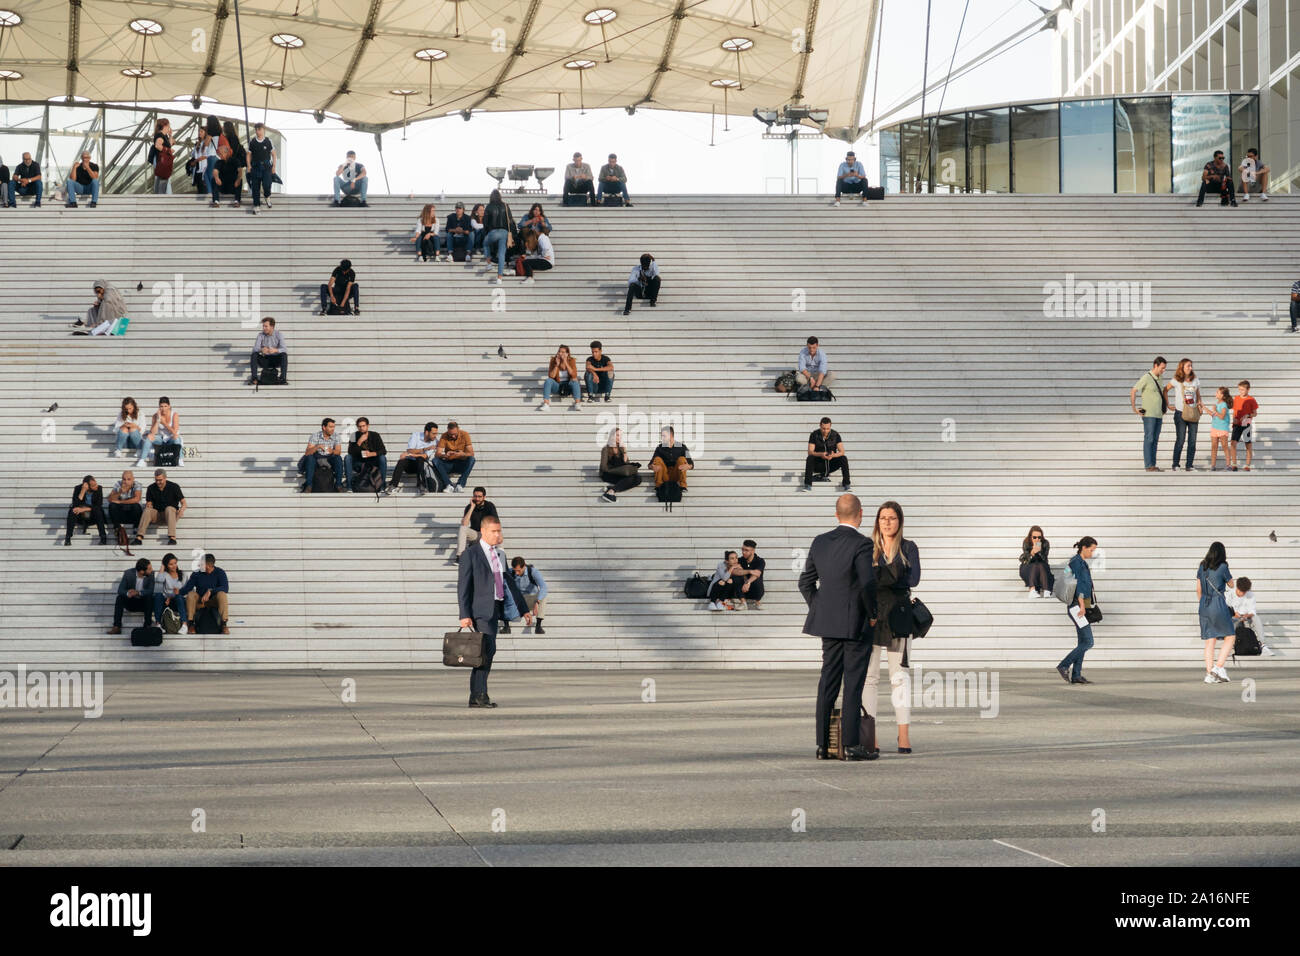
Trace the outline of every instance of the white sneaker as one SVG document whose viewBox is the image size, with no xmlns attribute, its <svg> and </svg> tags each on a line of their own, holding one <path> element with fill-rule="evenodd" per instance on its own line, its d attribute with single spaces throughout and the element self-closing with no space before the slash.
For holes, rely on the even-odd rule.
<svg viewBox="0 0 1300 956">
<path fill-rule="evenodd" d="M 542 411 L 549 410 L 550 406 L 549 401 L 543 401 L 539 406 L 537 410 Z"/>
<path fill-rule="evenodd" d="M 1211 673 L 1206 673 L 1204 680 L 1204 683 L 1211 684 L 1215 684 L 1219 682 L 1216 676 Z"/>
<path fill-rule="evenodd" d="M 582 411 L 582 405 L 578 402 L 574 402 L 572 406 L 572 410 L 577 411 Z"/>
<path fill-rule="evenodd" d="M 833 207 L 839 207 L 840 205 L 840 200 L 836 199 L 832 204 Z"/>
<path fill-rule="evenodd" d="M 1225 668 L 1221 666 L 1213 668 L 1213 673 L 1223 682 L 1230 682 L 1230 678 L 1227 673 Z"/>
<path fill-rule="evenodd" d="M 1027 600 L 1036 600 L 1038 596 L 1036 590 L 1030 589 L 1027 594 L 1026 597 Z"/>
<path fill-rule="evenodd" d="M 133 467 L 136 469 L 144 468 L 146 464 L 145 460 L 142 458 L 136 461 Z"/>
<path fill-rule="evenodd" d="M 1266 202 L 1268 201 L 1268 193 L 1261 193 L 1259 197 L 1261 201 Z"/>
<path fill-rule="evenodd" d="M 1248 202 L 1248 193 L 1243 192 L 1241 195 L 1240 201 L 1243 205 Z"/>
<path fill-rule="evenodd" d="M 501 285 L 504 279 L 500 276 L 497 276 L 492 280 L 492 284 L 497 285 Z"/>
<path fill-rule="evenodd" d="M 719 612 L 725 609 L 716 601 L 714 602 L 710 602 L 708 606 L 708 611 Z"/>
<path fill-rule="evenodd" d="M 536 283 L 533 277 L 526 277 L 522 280 L 521 284 L 532 285 Z"/>
</svg>

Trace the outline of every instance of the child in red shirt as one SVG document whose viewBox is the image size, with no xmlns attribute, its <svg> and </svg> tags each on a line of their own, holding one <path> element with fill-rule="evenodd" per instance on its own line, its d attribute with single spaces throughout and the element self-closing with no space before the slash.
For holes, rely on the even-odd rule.
<svg viewBox="0 0 1300 956">
<path fill-rule="evenodd" d="M 1258 402 L 1249 394 L 1251 385 L 1247 379 L 1238 383 L 1238 394 L 1233 400 L 1233 424 L 1229 457 L 1229 466 L 1232 471 L 1237 471 L 1237 447 L 1240 440 L 1246 444 L 1246 458 L 1244 470 L 1250 472 L 1253 452 L 1254 419 L 1258 410 Z"/>
</svg>

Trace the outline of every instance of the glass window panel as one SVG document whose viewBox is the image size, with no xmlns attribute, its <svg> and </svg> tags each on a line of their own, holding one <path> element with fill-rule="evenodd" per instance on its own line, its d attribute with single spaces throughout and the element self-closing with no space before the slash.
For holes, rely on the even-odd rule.
<svg viewBox="0 0 1300 956">
<path fill-rule="evenodd" d="M 1259 110 L 1259 100 L 1256 94 L 1245 94 L 1232 97 L 1231 111 L 1232 141 L 1231 155 L 1236 157 L 1235 163 L 1240 163 L 1245 156 L 1246 150 L 1250 148 L 1260 149 Z M 1268 160 L 1261 156 L 1261 161 L 1268 166 Z"/>
<path fill-rule="evenodd" d="M 935 120 L 936 151 L 934 177 L 934 192 L 939 193 L 962 193 L 967 191 L 966 178 L 966 114 L 941 116 Z"/>
<path fill-rule="evenodd" d="M 1010 134 L 1009 109 L 974 112 L 968 114 L 969 160 L 969 174 L 972 192 L 1010 193 Z"/>
<path fill-rule="evenodd" d="M 1195 193 L 1199 191 L 1203 166 L 1212 159 L 1216 150 L 1224 150 L 1229 167 L 1234 170 L 1241 158 L 1232 154 L 1232 132 L 1229 96 L 1173 96 L 1171 109 L 1174 191 L 1180 193 Z"/>
<path fill-rule="evenodd" d="M 1016 193 L 1060 193 L 1059 111 L 1056 103 L 1014 107 L 1011 112 L 1012 168 L 1012 187 Z"/>
<path fill-rule="evenodd" d="M 900 124 L 901 150 L 901 191 L 905 193 L 921 192 L 925 191 L 922 179 L 923 154 L 926 146 L 926 139 L 924 133 L 925 126 L 920 120 Z"/>
<path fill-rule="evenodd" d="M 1115 134 L 1116 188 L 1118 193 L 1148 193 L 1169 194 L 1172 186 L 1170 97 L 1116 98 L 1115 103 Z"/>
<path fill-rule="evenodd" d="M 1061 136 L 1061 193 L 1108 194 L 1114 192 L 1114 103 L 1109 99 L 1062 103 L 1060 116 Z"/>
<path fill-rule="evenodd" d="M 879 147 L 879 181 L 888 193 L 898 194 L 901 190 L 900 135 L 898 127 L 892 127 L 881 131 Z"/>
</svg>

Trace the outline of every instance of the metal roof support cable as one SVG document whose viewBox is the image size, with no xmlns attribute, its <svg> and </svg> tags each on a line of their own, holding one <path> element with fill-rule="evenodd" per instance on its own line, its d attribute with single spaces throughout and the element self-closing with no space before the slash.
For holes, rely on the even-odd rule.
<svg viewBox="0 0 1300 956">
<path fill-rule="evenodd" d="M 935 118 L 936 124 L 942 111 L 947 89 L 951 79 L 956 56 L 970 5 L 970 0 L 966 1 L 949 66 L 940 95 L 939 105 L 936 111 Z M 929 139 L 932 134 L 933 124 L 928 124 L 927 129 L 927 146 L 929 146 Z M 926 168 L 927 173 L 931 155 L 931 149 L 927 147 L 926 158 Z M 924 108 L 921 116 L 924 116 Z"/>
<path fill-rule="evenodd" d="M 233 4 L 236 32 L 236 40 L 239 62 L 241 91 L 245 121 L 245 135 L 244 140 L 247 144 L 251 139 L 251 124 L 249 118 L 244 60 L 243 56 L 239 9 L 239 0 L 233 0 Z"/>
<path fill-rule="evenodd" d="M 883 14 L 885 6 L 885 0 L 879 0 L 879 25 L 876 40 L 876 53 L 875 74 L 873 83 L 872 106 L 872 114 L 869 128 L 874 134 L 876 122 L 876 116 L 877 96 L 879 84 L 880 52 L 883 35 Z"/>
</svg>

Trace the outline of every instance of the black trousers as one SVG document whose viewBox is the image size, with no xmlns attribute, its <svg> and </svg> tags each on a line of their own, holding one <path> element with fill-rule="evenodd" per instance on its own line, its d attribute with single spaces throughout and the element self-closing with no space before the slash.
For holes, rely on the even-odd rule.
<svg viewBox="0 0 1300 956">
<path fill-rule="evenodd" d="M 601 479 L 609 485 L 615 494 L 622 493 L 640 485 L 642 480 L 640 474 L 623 475 L 610 472 L 601 472 Z"/>
<path fill-rule="evenodd" d="M 585 180 L 579 181 L 566 179 L 564 185 L 564 194 L 585 194 L 589 196 L 588 203 L 594 201 L 594 188 L 592 180 Z"/>
<path fill-rule="evenodd" d="M 752 580 L 748 592 L 743 591 L 743 581 L 737 586 L 736 593 L 737 598 L 753 601 L 761 601 L 765 592 L 764 581 L 762 577 L 756 580 Z"/>
<path fill-rule="evenodd" d="M 709 587 L 708 600 L 713 601 L 720 601 L 731 600 L 735 598 L 737 589 L 735 584 L 732 579 L 728 578 L 714 583 Z"/>
<path fill-rule="evenodd" d="M 496 601 L 493 619 L 475 619 L 475 629 L 484 635 L 484 665 L 472 669 L 470 677 L 470 697 L 487 696 L 487 682 L 496 648 L 496 638 L 499 620 L 504 618 L 504 601 Z"/>
<path fill-rule="evenodd" d="M 1294 331 L 1300 322 L 1300 302 L 1293 302 L 1290 303 L 1290 315 L 1291 327 Z"/>
<path fill-rule="evenodd" d="M 638 283 L 629 282 L 625 304 L 625 310 L 630 309 L 633 299 L 646 299 L 653 303 L 657 302 L 661 284 L 661 276 L 654 276 L 648 280 L 644 288 Z"/>
<path fill-rule="evenodd" d="M 263 354 L 255 350 L 251 353 L 250 368 L 250 374 L 255 381 L 258 377 L 260 369 L 264 367 L 276 367 L 280 369 L 280 377 L 287 384 L 287 352 L 282 352 L 271 354 Z"/>
<path fill-rule="evenodd" d="M 1235 201 L 1234 185 L 1231 176 L 1226 176 L 1221 180 L 1211 179 L 1202 183 L 1198 195 L 1197 202 L 1198 206 L 1203 202 L 1207 192 L 1219 192 L 1223 202 Z"/>
<path fill-rule="evenodd" d="M 860 722 L 859 717 L 863 690 L 873 646 L 867 641 L 852 641 L 824 638 L 822 665 L 816 708 L 816 741 L 818 747 L 828 748 L 831 712 L 843 686 L 842 714 L 846 715 L 842 722 L 842 736 L 845 747 L 859 745 Z"/>
<path fill-rule="evenodd" d="M 531 277 L 535 271 L 544 271 L 549 270 L 553 267 L 551 262 L 542 258 L 532 258 L 524 257 L 522 261 L 525 277 Z"/>
<path fill-rule="evenodd" d="M 322 311 L 326 310 L 331 303 L 331 295 L 328 283 L 324 283 L 320 285 L 321 307 Z M 359 309 L 359 286 L 354 283 L 349 294 L 351 301 L 351 305 L 354 310 Z M 342 308 L 347 306 L 347 300 L 339 303 Z M 341 294 L 343 290 L 338 288 L 338 293 Z"/>
<path fill-rule="evenodd" d="M 1034 561 L 1020 566 L 1020 575 L 1026 586 L 1040 591 L 1051 592 L 1054 584 L 1054 577 L 1046 562 Z"/>
<path fill-rule="evenodd" d="M 152 622 L 154 605 L 152 595 L 141 594 L 133 598 L 118 593 L 115 602 L 113 626 L 121 628 L 123 619 L 124 611 L 143 611 L 144 626 L 150 626 Z"/>
<path fill-rule="evenodd" d="M 867 181 L 864 179 L 854 183 L 849 183 L 841 180 L 837 180 L 836 199 L 840 198 L 842 194 L 863 194 L 868 185 Z"/>
<path fill-rule="evenodd" d="M 138 504 L 109 503 L 109 515 L 114 526 L 121 526 L 133 531 L 137 528 L 143 515 L 143 506 Z"/>
<path fill-rule="evenodd" d="M 806 460 L 804 476 L 804 485 L 811 484 L 814 475 L 824 475 L 828 480 L 830 474 L 838 470 L 842 471 L 842 479 L 845 484 L 851 484 L 849 464 L 846 456 L 840 456 L 829 460 L 815 456 L 809 455 Z"/>
<path fill-rule="evenodd" d="M 416 475 L 417 483 L 424 481 L 423 459 L 407 457 L 399 459 L 394 468 L 390 481 L 391 486 L 398 486 L 403 478 L 408 472 Z M 430 467 L 430 477 L 429 482 L 432 486 L 427 489 L 441 492 L 443 485 L 436 472 Z"/>
<path fill-rule="evenodd" d="M 91 523 L 96 524 L 101 542 L 106 543 L 107 538 L 103 512 L 101 508 L 92 508 L 89 513 L 78 515 L 69 507 L 67 514 L 65 541 L 71 541 L 75 525 L 80 525 L 88 528 Z"/>
</svg>

